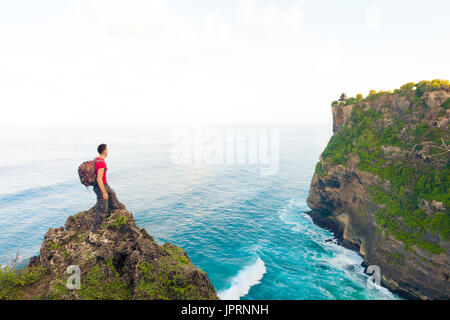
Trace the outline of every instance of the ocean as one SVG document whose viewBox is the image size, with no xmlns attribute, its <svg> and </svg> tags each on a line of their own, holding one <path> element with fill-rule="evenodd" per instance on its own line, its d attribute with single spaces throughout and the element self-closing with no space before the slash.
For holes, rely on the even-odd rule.
<svg viewBox="0 0 450 320">
<path fill-rule="evenodd" d="M 44 235 L 49 228 L 62 226 L 69 216 L 88 209 L 95 204 L 95 193 L 80 184 L 77 172 L 79 163 L 96 157 L 96 145 L 105 142 L 109 147 L 107 179 L 119 199 L 135 217 L 138 226 L 146 228 L 158 243 L 171 242 L 185 249 L 194 265 L 206 272 L 222 299 L 400 299 L 385 288 L 370 283 L 361 266 L 362 258 L 357 253 L 338 245 L 330 232 L 314 225 L 306 213 L 309 209 L 306 200 L 315 165 L 331 134 L 330 126 L 293 126 L 266 126 L 256 131 L 276 139 L 269 141 L 270 149 L 276 169 L 264 174 L 262 168 L 269 164 L 256 161 L 249 156 L 241 161 L 213 161 L 224 158 L 232 159 L 231 149 L 224 148 L 212 161 L 195 161 L 195 147 L 191 150 L 194 157 L 181 158 L 176 147 L 195 140 L 195 133 L 202 129 L 144 128 L 127 128 L 114 125 L 114 130 L 94 128 L 79 129 L 53 126 L 29 128 L 24 132 L 20 130 L 2 130 L 0 140 L 1 155 L 0 163 L 0 260 L 6 261 L 18 251 L 23 260 L 38 254 Z M 252 132 L 253 127 L 238 128 L 219 127 L 214 129 L 209 137 L 200 137 L 207 144 L 214 135 L 221 146 L 227 139 L 227 132 Z"/>
</svg>

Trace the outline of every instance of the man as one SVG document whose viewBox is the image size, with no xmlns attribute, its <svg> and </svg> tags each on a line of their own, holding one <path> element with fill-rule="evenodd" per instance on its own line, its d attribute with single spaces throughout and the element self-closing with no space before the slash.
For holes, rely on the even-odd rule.
<svg viewBox="0 0 450 320">
<path fill-rule="evenodd" d="M 106 144 L 100 144 L 97 149 L 99 156 L 95 160 L 95 165 L 96 181 L 93 188 L 96 194 L 97 198 L 97 202 L 96 206 L 94 219 L 94 223 L 92 231 L 95 232 L 100 228 L 103 220 L 108 214 L 108 209 L 113 210 L 117 202 L 117 198 L 114 190 L 110 188 L 107 182 L 106 176 L 107 168 L 106 164 L 105 159 L 108 155 L 108 149 Z"/>
</svg>

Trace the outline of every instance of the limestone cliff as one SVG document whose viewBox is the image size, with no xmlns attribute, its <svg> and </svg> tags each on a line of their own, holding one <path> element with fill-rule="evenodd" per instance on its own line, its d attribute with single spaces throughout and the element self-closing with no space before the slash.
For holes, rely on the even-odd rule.
<svg viewBox="0 0 450 320">
<path fill-rule="evenodd" d="M 205 273 L 193 266 L 184 250 L 169 243 L 158 245 L 145 229 L 138 228 L 132 214 L 119 202 L 115 211 L 104 222 L 98 233 L 92 233 L 94 208 L 77 214 L 68 218 L 64 227 L 50 229 L 46 234 L 38 257 L 32 258 L 26 271 L 21 271 L 20 276 L 27 285 L 17 288 L 9 288 L 11 293 L 3 297 L 9 299 L 159 299 L 218 299 L 215 290 Z M 81 287 L 70 291 L 66 285 L 68 277 L 67 267 L 73 265 L 79 266 L 81 273 Z"/>
<path fill-rule="evenodd" d="M 449 299 L 450 251 L 449 177 L 448 128 L 450 112 L 450 90 L 448 81 L 434 80 L 407 84 L 393 92 L 371 92 L 365 100 L 361 96 L 332 104 L 333 124 L 333 134 L 316 167 L 307 201 L 311 210 L 310 215 L 317 224 L 330 229 L 342 240 L 342 244 L 358 251 L 364 258 L 364 265 L 377 265 L 381 268 L 382 284 L 408 298 L 433 299 Z"/>
</svg>

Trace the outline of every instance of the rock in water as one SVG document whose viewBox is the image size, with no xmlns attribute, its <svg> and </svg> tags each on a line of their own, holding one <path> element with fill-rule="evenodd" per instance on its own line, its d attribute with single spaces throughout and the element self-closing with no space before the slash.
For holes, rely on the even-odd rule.
<svg viewBox="0 0 450 320">
<path fill-rule="evenodd" d="M 408 298 L 433 299 L 450 299 L 450 236 L 449 189 L 450 185 L 449 150 L 450 87 L 448 81 L 435 80 L 408 84 L 392 92 L 371 92 L 366 99 L 348 98 L 345 103 L 333 103 L 332 108 L 334 133 L 316 166 L 307 202 L 312 210 L 309 214 L 317 225 L 333 230 L 343 245 L 358 251 L 364 258 L 364 266 L 375 265 L 380 267 L 382 284 L 392 290 Z"/>
<path fill-rule="evenodd" d="M 114 211 L 104 222 L 98 233 L 91 232 L 93 224 L 94 208 L 69 217 L 63 227 L 50 229 L 46 234 L 40 250 L 40 255 L 30 259 L 28 269 L 44 270 L 38 280 L 21 290 L 25 299 L 81 299 L 218 299 L 215 290 L 206 274 L 194 266 L 183 249 L 169 243 L 158 245 L 146 230 L 137 227 L 133 216 L 120 202 Z M 81 272 L 79 289 L 69 290 L 66 284 L 72 274 L 66 273 L 68 266 L 78 266 Z"/>
</svg>

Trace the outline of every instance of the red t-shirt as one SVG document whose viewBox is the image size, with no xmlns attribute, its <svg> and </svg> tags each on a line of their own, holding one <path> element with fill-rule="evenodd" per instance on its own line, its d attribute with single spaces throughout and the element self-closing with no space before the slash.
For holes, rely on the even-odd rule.
<svg viewBox="0 0 450 320">
<path fill-rule="evenodd" d="M 107 183 L 106 176 L 107 168 L 105 160 L 99 157 L 97 157 L 95 161 L 97 161 L 95 164 L 95 172 L 96 176 L 98 174 L 98 170 L 104 168 L 104 172 L 102 178 L 103 184 L 105 184 Z"/>
</svg>

